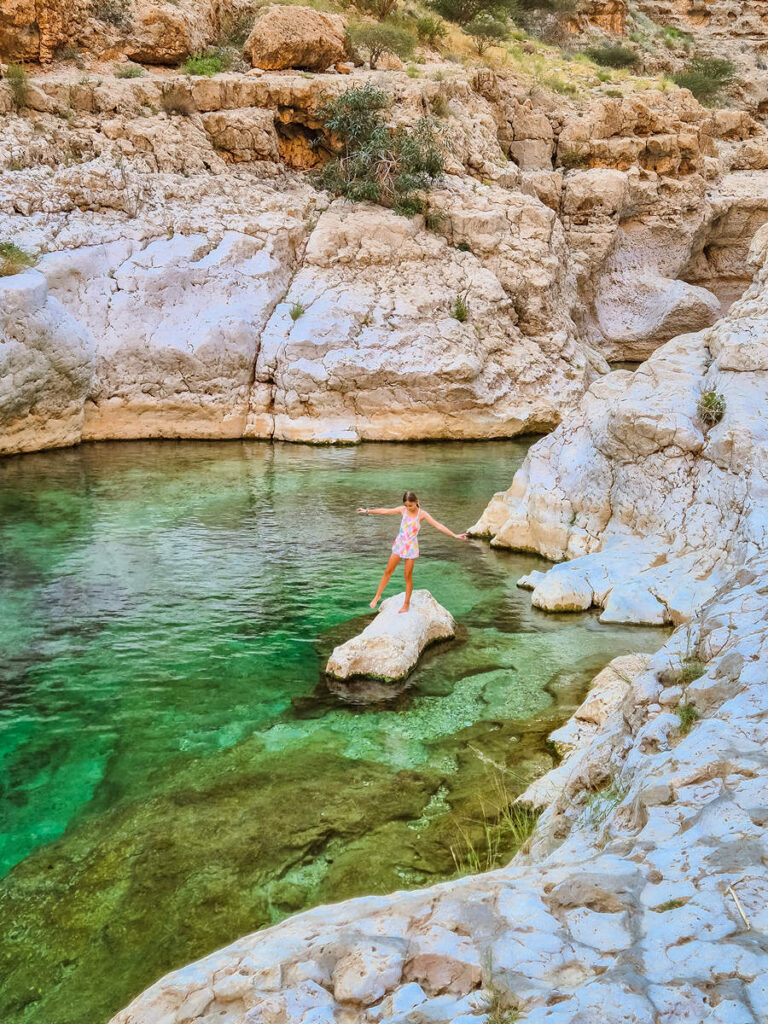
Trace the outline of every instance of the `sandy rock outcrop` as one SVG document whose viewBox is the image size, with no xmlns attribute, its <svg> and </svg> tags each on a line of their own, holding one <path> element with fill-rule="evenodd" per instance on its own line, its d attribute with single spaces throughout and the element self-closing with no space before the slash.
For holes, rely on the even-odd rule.
<svg viewBox="0 0 768 1024">
<path fill-rule="evenodd" d="M 175 65 L 192 53 L 201 52 L 215 40 L 221 23 L 222 0 L 176 0 L 158 3 L 150 0 L 0 0 L 0 59 L 51 62 L 63 48 L 73 47 L 98 56 L 122 54 L 149 64 Z"/>
<path fill-rule="evenodd" d="M 344 19 L 337 15 L 315 10 L 311 8 L 286 5 L 271 5 L 260 12 L 245 45 L 245 54 L 254 67 L 273 70 L 295 68 L 313 71 L 322 71 L 339 61 L 343 61 L 346 55 Z"/>
<path fill-rule="evenodd" d="M 707 331 L 677 338 L 660 348 L 637 372 L 617 371 L 593 386 L 583 399 L 579 413 L 531 450 L 508 492 L 496 495 L 472 533 L 492 536 L 494 545 L 534 551 L 554 560 L 569 559 L 533 579 L 533 604 L 548 610 L 576 610 L 599 604 L 604 621 L 660 623 L 684 621 L 722 582 L 730 570 L 765 549 L 768 472 L 764 419 L 758 410 L 765 400 L 764 347 L 758 340 L 768 329 L 768 227 L 758 231 L 751 252 L 756 281 L 725 318 Z M 724 396 L 724 413 L 719 423 L 707 423 L 700 410 L 701 395 L 712 392 Z"/>
<path fill-rule="evenodd" d="M 412 595 L 409 611 L 401 614 L 405 594 L 395 595 L 383 601 L 375 618 L 361 633 L 335 648 L 326 666 L 326 673 L 335 678 L 344 680 L 360 676 L 393 681 L 402 679 L 412 671 L 425 648 L 438 641 L 454 638 L 455 634 L 455 623 L 450 613 L 434 599 L 428 590 L 415 590 Z"/>
<path fill-rule="evenodd" d="M 767 603 L 763 585 L 768 564 L 764 557 L 742 567 L 702 611 L 692 628 L 680 627 L 663 649 L 643 665 L 623 666 L 627 681 L 621 703 L 612 703 L 587 746 L 572 756 L 567 774 L 532 835 L 529 849 L 502 870 L 445 883 L 424 891 L 363 898 L 313 910 L 239 941 L 159 981 L 114 1018 L 113 1024 L 196 1024 L 222 1017 L 230 1024 L 354 1020 L 366 1024 L 482 1024 L 491 1008 L 498 1013 L 517 1011 L 534 1024 L 676 1024 L 705 1021 L 761 1024 L 768 1014 L 768 956 L 764 947 L 768 874 L 764 822 L 768 776 L 764 726 L 768 717 L 764 681 L 768 663 Z M 697 673 L 684 674 L 696 658 Z"/>
</svg>

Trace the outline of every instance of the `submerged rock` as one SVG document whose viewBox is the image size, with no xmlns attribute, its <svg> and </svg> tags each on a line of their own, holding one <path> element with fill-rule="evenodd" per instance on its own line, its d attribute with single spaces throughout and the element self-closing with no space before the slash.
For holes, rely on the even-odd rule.
<svg viewBox="0 0 768 1024">
<path fill-rule="evenodd" d="M 376 618 L 360 634 L 334 649 L 326 668 L 328 674 L 338 679 L 364 676 L 387 680 L 403 679 L 415 666 L 423 650 L 432 642 L 453 638 L 455 634 L 455 622 L 450 613 L 437 602 L 427 590 L 418 590 L 413 592 L 409 612 L 400 614 L 405 594 L 396 595 L 384 601 Z"/>
</svg>

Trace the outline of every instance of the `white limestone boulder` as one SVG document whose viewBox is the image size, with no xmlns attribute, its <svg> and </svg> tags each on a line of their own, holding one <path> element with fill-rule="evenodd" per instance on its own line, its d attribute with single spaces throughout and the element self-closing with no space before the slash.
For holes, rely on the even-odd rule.
<svg viewBox="0 0 768 1024">
<path fill-rule="evenodd" d="M 449 612 L 437 602 L 427 590 L 416 590 L 412 595 L 409 612 L 400 613 L 404 600 L 404 594 L 398 594 L 384 601 L 376 618 L 360 634 L 334 649 L 325 671 L 333 677 L 344 680 L 358 676 L 390 680 L 402 679 L 414 668 L 423 650 L 432 643 L 455 637 L 455 621 Z"/>
</svg>

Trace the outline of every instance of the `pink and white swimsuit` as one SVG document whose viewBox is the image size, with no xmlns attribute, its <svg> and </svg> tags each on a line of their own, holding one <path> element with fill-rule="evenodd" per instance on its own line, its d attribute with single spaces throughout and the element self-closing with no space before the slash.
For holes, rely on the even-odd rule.
<svg viewBox="0 0 768 1024">
<path fill-rule="evenodd" d="M 406 559 L 419 557 L 418 536 L 421 520 L 420 511 L 415 518 L 409 517 L 407 512 L 404 512 L 402 518 L 399 532 L 392 547 L 392 553 Z"/>
</svg>

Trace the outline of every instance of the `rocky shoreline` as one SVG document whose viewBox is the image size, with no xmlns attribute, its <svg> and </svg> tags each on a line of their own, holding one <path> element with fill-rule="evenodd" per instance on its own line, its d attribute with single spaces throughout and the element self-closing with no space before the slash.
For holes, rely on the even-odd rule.
<svg viewBox="0 0 768 1024">
<path fill-rule="evenodd" d="M 179 1024 L 217 1020 L 233 1024 L 277 1024 L 282 1021 L 363 1021 L 411 1024 L 488 1021 L 491 1009 L 518 1009 L 528 1022 L 678 1024 L 685 1021 L 762 1022 L 768 1014 L 766 927 L 766 702 L 763 682 L 768 657 L 763 580 L 768 564 L 764 558 L 750 561 L 631 679 L 625 696 L 582 750 L 565 762 L 568 767 L 526 850 L 503 870 L 443 884 L 424 891 L 365 898 L 311 911 L 242 940 L 158 982 L 113 1019 L 115 1024 Z"/>
</svg>

